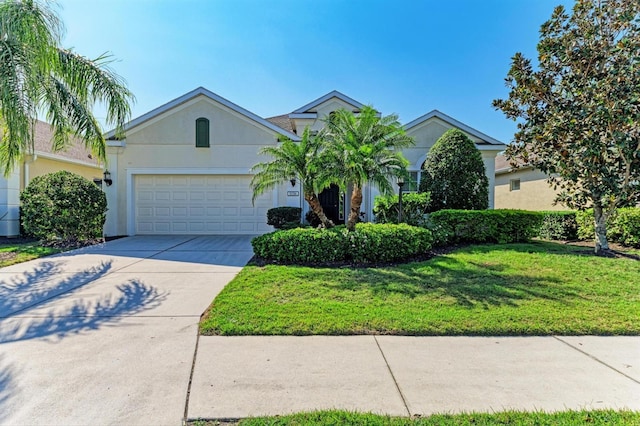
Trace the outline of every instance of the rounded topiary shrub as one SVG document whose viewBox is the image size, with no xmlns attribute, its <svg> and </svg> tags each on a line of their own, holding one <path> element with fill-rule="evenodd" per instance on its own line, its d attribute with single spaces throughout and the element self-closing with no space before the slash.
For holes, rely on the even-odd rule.
<svg viewBox="0 0 640 426">
<path fill-rule="evenodd" d="M 463 132 L 457 129 L 450 129 L 441 136 L 429 151 L 427 159 L 424 164 L 420 187 L 420 192 L 430 192 L 429 212 L 445 209 L 480 210 L 488 209 L 489 183 L 480 151 L 476 147 L 474 142 Z"/>
<path fill-rule="evenodd" d="M 252 244 L 254 252 L 258 257 L 271 261 L 289 264 L 323 264 L 337 262 L 371 263 L 400 261 L 424 254 L 432 247 L 433 236 L 429 230 L 404 224 L 382 224 L 358 223 L 354 232 L 350 232 L 343 226 L 327 229 L 303 228 L 277 231 L 254 238 Z"/>
<path fill-rule="evenodd" d="M 107 205 L 105 194 L 92 182 L 78 175 L 65 171 L 35 177 L 21 194 L 21 219 L 23 228 L 26 234 L 46 241 L 78 242 L 102 237 Z"/>
</svg>

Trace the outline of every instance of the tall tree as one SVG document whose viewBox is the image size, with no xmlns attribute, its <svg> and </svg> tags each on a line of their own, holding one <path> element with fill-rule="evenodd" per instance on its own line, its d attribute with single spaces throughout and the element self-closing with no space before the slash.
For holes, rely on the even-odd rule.
<svg viewBox="0 0 640 426">
<path fill-rule="evenodd" d="M 120 77 L 107 67 L 112 58 L 105 54 L 92 60 L 60 46 L 64 28 L 51 2 L 34 0 L 0 0 L 0 163 L 5 175 L 9 174 L 22 155 L 33 150 L 35 122 L 39 113 L 44 113 L 53 130 L 52 146 L 55 151 L 62 150 L 70 144 L 72 135 L 82 139 L 87 147 L 101 160 L 107 159 L 103 130 L 91 110 L 96 103 L 104 104 L 107 110 L 106 125 L 114 126 L 119 133 L 130 115 L 130 103 L 134 98 Z"/>
<path fill-rule="evenodd" d="M 312 136 L 308 127 L 304 131 L 300 142 L 294 142 L 286 137 L 280 146 L 266 147 L 259 152 L 272 157 L 271 161 L 256 164 L 251 170 L 257 173 L 253 176 L 251 183 L 253 190 L 253 200 L 266 191 L 271 189 L 294 178 L 298 178 L 301 183 L 304 198 L 311 209 L 318 217 L 324 227 L 331 228 L 335 224 L 325 215 L 317 194 L 330 185 L 331 180 L 324 163 L 325 159 L 322 153 L 322 140 L 316 136 Z"/>
<path fill-rule="evenodd" d="M 429 192 L 431 196 L 430 211 L 445 209 L 456 209 L 479 210 L 488 208 L 488 193 L 489 184 L 481 154 L 471 139 L 459 129 L 450 129 L 441 136 L 430 150 L 424 165 L 420 188 L 420 192 Z"/>
<path fill-rule="evenodd" d="M 537 46 L 539 65 L 535 69 L 529 59 L 517 52 L 505 82 L 510 91 L 508 99 L 494 100 L 493 105 L 504 112 L 507 117 L 518 121 L 518 130 L 506 153 L 513 165 L 519 160 L 548 174 L 550 184 L 562 190 L 558 199 L 571 208 L 584 209 L 593 206 L 595 217 L 596 252 L 609 249 L 606 234 L 606 219 L 616 208 L 636 203 L 640 198 L 640 2 L 636 0 L 576 0 L 572 15 L 561 6 L 556 7 L 550 19 L 540 28 L 540 40 Z"/>
<path fill-rule="evenodd" d="M 376 110 L 366 105 L 358 115 L 344 109 L 335 110 L 326 121 L 322 136 L 326 141 L 326 149 L 329 159 L 327 166 L 333 169 L 332 176 L 345 188 L 351 184 L 350 210 L 347 222 L 347 229 L 354 230 L 359 217 L 363 197 L 362 190 L 367 181 L 379 189 L 382 194 L 393 194 L 392 178 L 405 175 L 408 162 L 398 150 L 414 144 L 413 139 L 406 135 L 396 115 L 380 117 Z"/>
</svg>

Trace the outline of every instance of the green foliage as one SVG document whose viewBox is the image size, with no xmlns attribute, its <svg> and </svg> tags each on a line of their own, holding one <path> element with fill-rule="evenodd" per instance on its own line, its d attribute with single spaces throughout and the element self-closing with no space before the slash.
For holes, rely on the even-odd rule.
<svg viewBox="0 0 640 426">
<path fill-rule="evenodd" d="M 43 112 L 52 126 L 53 135 L 52 148 L 56 151 L 66 148 L 72 143 L 71 135 L 82 139 L 98 158 L 104 160 L 106 156 L 105 141 L 102 128 L 92 112 L 93 105 L 99 103 L 106 106 L 106 124 L 115 126 L 119 135 L 130 114 L 130 103 L 134 98 L 120 77 L 109 68 L 110 57 L 104 54 L 93 61 L 59 45 L 65 30 L 50 1 L 39 1 L 3 0 L 0 4 L 0 33 L 2 37 L 2 46 L 0 50 L 0 141 L 0 165 L 6 176 L 26 152 L 34 147 L 33 123 Z"/>
<path fill-rule="evenodd" d="M 399 149 L 414 145 L 414 140 L 406 134 L 396 115 L 392 115 L 380 117 L 377 111 L 371 106 L 364 106 L 358 115 L 345 109 L 340 109 L 333 112 L 325 122 L 325 128 L 322 132 L 328 158 L 326 165 L 342 188 L 352 187 L 350 210 L 347 221 L 347 227 L 352 231 L 359 219 L 362 200 L 362 189 L 367 182 L 379 189 L 382 194 L 391 194 L 393 190 L 390 178 L 405 175 L 408 163 Z"/>
<path fill-rule="evenodd" d="M 547 211 L 539 213 L 543 215 L 539 233 L 540 238 L 551 240 L 573 240 L 577 239 L 577 234 L 578 228 L 575 211 Z"/>
<path fill-rule="evenodd" d="M 88 240 L 102 236 L 107 204 L 105 194 L 92 182 L 82 177 L 66 171 L 61 171 L 34 178 L 21 194 L 21 218 L 23 227 L 27 235 L 48 241 L 55 241 L 59 240 L 71 242 Z"/>
<path fill-rule="evenodd" d="M 374 334 L 411 335 L 592 335 L 640 335 L 640 300 L 638 293 L 639 262 L 634 259 L 595 256 L 589 248 L 549 242 L 534 241 L 530 243 L 470 245 L 424 261 L 405 263 L 383 267 L 344 268 L 282 265 L 248 266 L 216 297 L 201 324 L 203 334 L 241 335 Z"/>
<path fill-rule="evenodd" d="M 540 426 L 592 425 L 596 426 L 625 425 L 635 425 L 640 424 L 640 413 L 627 410 L 595 410 L 569 411 L 548 413 L 540 411 L 532 412 L 509 411 L 486 413 L 440 414 L 412 417 L 392 417 L 385 415 L 332 410 L 267 417 L 258 417 L 243 419 L 239 422 L 239 426 L 323 426 L 327 425 L 358 426 L 364 425 L 369 426 L 495 426 L 499 425 Z M 191 426 L 215 426 L 217 422 L 194 421 Z"/>
<path fill-rule="evenodd" d="M 321 264 L 329 262 L 349 262 L 364 263 L 397 261 L 406 259 L 425 253 L 431 248 L 432 236 L 429 230 L 408 225 L 358 223 L 354 232 L 350 232 L 343 226 L 327 229 L 301 228 L 274 232 L 257 237 L 252 240 L 252 246 L 256 255 L 267 260 L 288 264 Z"/>
<path fill-rule="evenodd" d="M 540 31 L 540 41 L 537 46 L 539 64 L 535 71 L 530 59 L 516 52 L 505 83 L 510 91 L 508 99 L 496 100 L 492 104 L 512 120 L 522 120 L 514 137 L 506 152 L 508 159 L 522 162 L 548 174 L 550 183 L 562 191 L 559 198 L 568 207 L 580 210 L 593 206 L 596 219 L 592 225 L 597 233 L 596 251 L 608 248 L 605 218 L 617 208 L 635 205 L 640 199 L 640 111 L 638 107 L 640 96 L 640 54 L 640 3 L 636 0 L 612 0 L 606 1 L 576 0 L 572 14 L 568 15 L 563 6 L 556 7 L 550 20 L 543 24 Z"/>
<path fill-rule="evenodd" d="M 617 209 L 614 213 L 610 215 L 607 221 L 607 226 L 609 230 L 608 235 L 610 241 L 633 247 L 640 247 L 640 208 L 629 207 Z M 593 209 L 588 209 L 584 211 L 577 211 L 576 218 L 578 225 L 578 238 L 585 240 L 594 240 L 594 234 L 593 226 L 594 222 L 594 213 Z"/>
<path fill-rule="evenodd" d="M 430 228 L 435 233 L 437 244 L 442 245 L 454 243 L 501 243 L 524 242 L 538 235 L 542 219 L 542 215 L 538 212 L 515 210 L 441 210 L 430 214 Z"/>
<path fill-rule="evenodd" d="M 402 218 L 404 223 L 415 226 L 424 226 L 426 222 L 426 216 L 430 202 L 430 193 L 409 193 L 403 194 L 403 214 Z M 376 217 L 376 223 L 398 223 L 399 203 L 399 195 L 391 196 L 377 196 L 374 201 L 374 205 L 373 212 Z"/>
<path fill-rule="evenodd" d="M 271 156 L 271 161 L 259 163 L 253 166 L 252 170 L 255 174 L 252 179 L 251 184 L 253 191 L 253 200 L 266 191 L 271 190 L 281 184 L 289 182 L 293 177 L 301 181 L 304 198 L 311 210 L 315 212 L 320 221 L 328 228 L 334 226 L 324 213 L 318 199 L 318 194 L 331 183 L 332 175 L 326 165 L 328 161 L 324 152 L 322 139 L 312 135 L 308 127 L 304 131 L 299 143 L 284 137 L 282 143 L 278 146 L 269 146 L 261 149 L 260 154 Z"/>
<path fill-rule="evenodd" d="M 450 129 L 441 136 L 430 150 L 427 159 L 424 164 L 420 188 L 420 192 L 431 192 L 431 204 L 429 210 L 431 212 L 443 209 L 453 209 L 480 210 L 488 208 L 488 192 L 489 184 L 481 154 L 473 142 L 461 131 L 457 129 Z"/>
<path fill-rule="evenodd" d="M 298 227 L 301 223 L 301 208 L 297 207 L 278 207 L 267 210 L 267 224 L 279 229 L 288 229 Z"/>
</svg>

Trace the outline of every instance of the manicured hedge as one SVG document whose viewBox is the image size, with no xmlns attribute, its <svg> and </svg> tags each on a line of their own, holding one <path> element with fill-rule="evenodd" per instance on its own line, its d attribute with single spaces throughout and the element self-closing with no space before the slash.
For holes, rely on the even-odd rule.
<svg viewBox="0 0 640 426">
<path fill-rule="evenodd" d="M 577 239 L 577 234 L 578 228 L 575 211 L 545 211 L 540 213 L 542 216 L 542 220 L 538 237 L 549 240 L 573 240 Z"/>
<path fill-rule="evenodd" d="M 279 229 L 290 229 L 301 225 L 301 208 L 297 207 L 277 207 L 267 210 L 267 224 Z"/>
<path fill-rule="evenodd" d="M 430 195 L 427 191 L 422 193 L 409 193 L 403 194 L 403 222 L 415 226 L 423 226 L 425 225 L 430 202 Z M 375 198 L 373 212 L 376 217 L 376 223 L 398 223 L 399 203 L 399 195 L 391 196 L 378 196 Z"/>
<path fill-rule="evenodd" d="M 107 203 L 105 194 L 94 183 L 83 177 L 67 171 L 59 171 L 54 173 L 38 176 L 33 179 L 21 194 L 21 221 L 25 234 L 50 242 L 79 242 L 102 237 L 106 215 Z"/>
<path fill-rule="evenodd" d="M 484 243 L 488 242 L 501 243 L 522 242 L 538 235 L 542 219 L 542 215 L 538 212 L 515 210 L 441 210 L 431 214 L 429 227 L 433 232 L 437 244 L 442 245 L 466 242 L 471 243 Z"/>
<path fill-rule="evenodd" d="M 399 261 L 423 254 L 431 248 L 433 239 L 430 230 L 403 224 L 381 224 L 359 223 L 354 232 L 350 232 L 343 226 L 327 229 L 303 228 L 277 231 L 254 238 L 252 244 L 254 252 L 257 256 L 267 260 L 288 264 L 321 264 L 331 262 L 344 262 L 369 263 Z"/>
<path fill-rule="evenodd" d="M 640 208 L 633 207 L 627 208 L 620 208 L 608 218 L 607 225 L 607 237 L 608 241 L 634 247 L 640 247 Z M 578 228 L 578 238 L 585 240 L 594 240 L 594 216 L 593 209 L 587 209 L 589 210 L 577 212 L 576 217 Z"/>
</svg>

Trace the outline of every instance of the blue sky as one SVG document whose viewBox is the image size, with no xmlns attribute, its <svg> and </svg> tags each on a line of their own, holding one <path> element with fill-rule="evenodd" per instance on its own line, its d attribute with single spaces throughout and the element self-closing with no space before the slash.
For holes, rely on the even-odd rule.
<svg viewBox="0 0 640 426">
<path fill-rule="evenodd" d="M 490 106 L 493 99 L 507 96 L 504 80 L 514 53 L 519 51 L 534 59 L 539 27 L 551 14 L 555 5 L 573 6 L 573 0 L 300 0 L 59 0 L 59 11 L 67 29 L 63 44 L 90 58 L 110 51 L 117 60 L 110 66 L 125 79 L 137 98 L 132 119 L 197 87 L 202 86 L 263 117 L 288 113 L 335 89 L 363 103 L 372 105 L 384 114 L 397 113 L 402 123 L 407 123 L 432 110 L 437 109 L 503 142 L 511 141 L 516 125 Z"/>
</svg>

